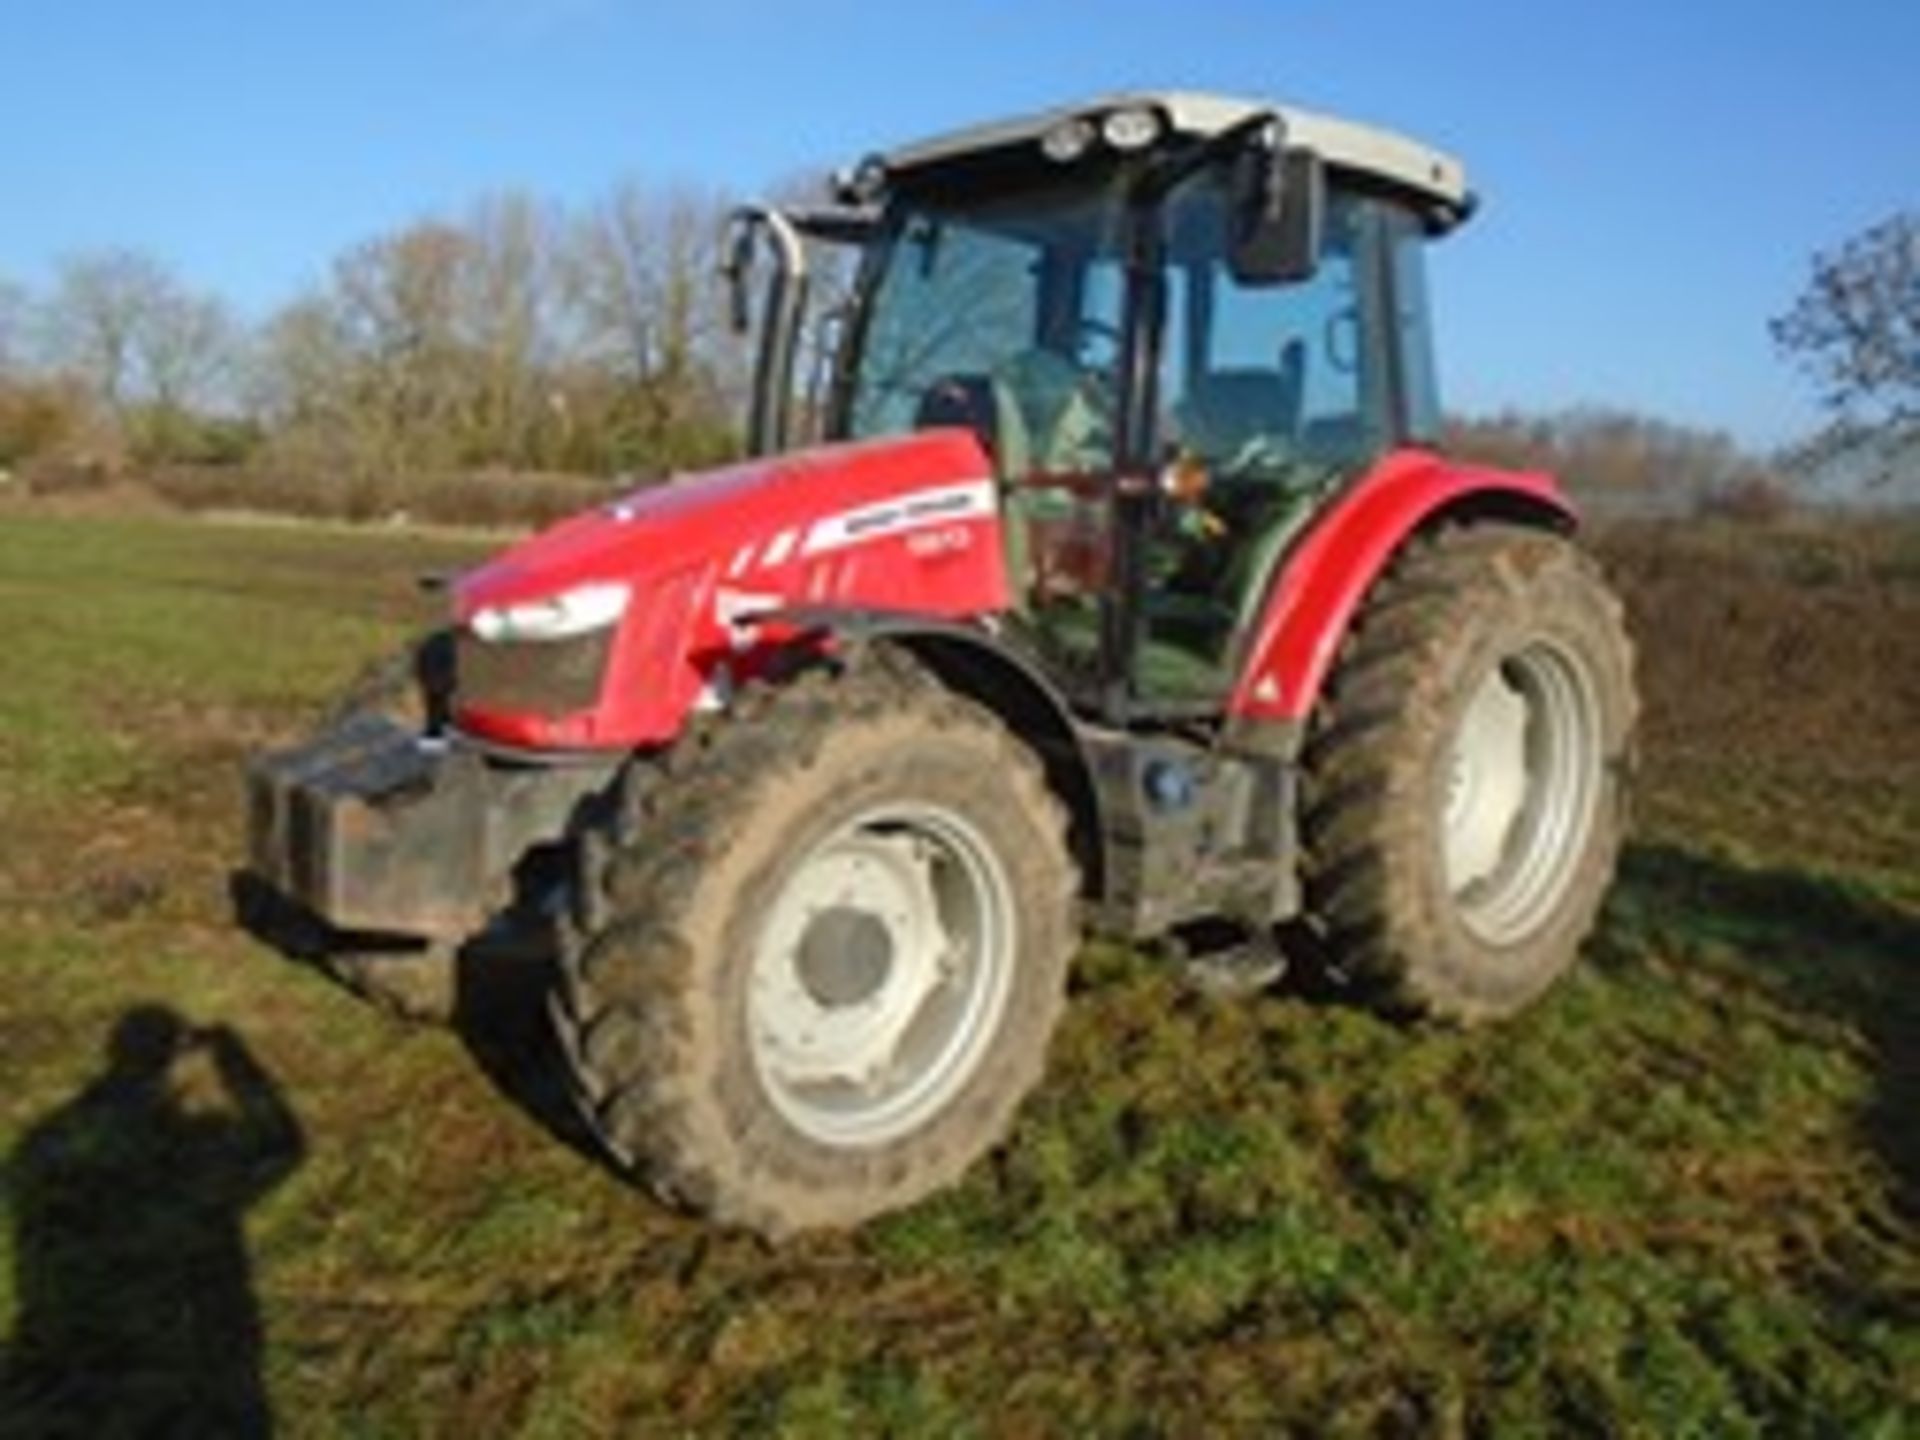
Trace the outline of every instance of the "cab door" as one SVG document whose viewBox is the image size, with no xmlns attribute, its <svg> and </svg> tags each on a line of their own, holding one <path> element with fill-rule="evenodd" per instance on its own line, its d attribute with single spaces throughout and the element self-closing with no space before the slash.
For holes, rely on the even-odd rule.
<svg viewBox="0 0 1920 1440">
<path fill-rule="evenodd" d="M 1142 592 L 1132 666 L 1133 691 L 1145 708 L 1218 708 L 1236 677 L 1243 639 L 1255 623 L 1279 557 L 1335 489 L 1366 469 L 1393 440 L 1378 216 L 1370 202 L 1336 191 L 1329 199 L 1319 264 L 1310 278 L 1289 284 L 1251 286 L 1235 281 L 1225 258 L 1226 185 L 1220 174 L 1205 171 L 1171 195 L 1164 216 L 1165 298 L 1156 410 L 1160 490 L 1143 538 Z"/>
</svg>

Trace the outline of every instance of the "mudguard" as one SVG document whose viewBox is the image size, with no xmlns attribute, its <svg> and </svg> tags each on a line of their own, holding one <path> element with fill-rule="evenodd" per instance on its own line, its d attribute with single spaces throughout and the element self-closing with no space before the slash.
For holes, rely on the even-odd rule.
<svg viewBox="0 0 1920 1440">
<path fill-rule="evenodd" d="M 797 635 L 819 637 L 838 645 L 883 639 L 908 649 L 948 687 L 997 714 L 1012 732 L 1028 742 L 1041 761 L 1052 789 L 1069 811 L 1072 846 L 1089 894 L 1101 895 L 1107 868 L 1102 811 L 1089 752 L 1066 700 L 1034 662 L 981 625 L 948 621 L 915 612 L 841 606 L 797 606 L 774 611 L 763 617 L 766 624 Z"/>
<path fill-rule="evenodd" d="M 1495 518 L 1565 530 L 1576 525 L 1576 512 L 1556 482 L 1547 474 L 1503 471 L 1459 464 L 1429 451 L 1405 450 L 1390 453 L 1322 513 L 1284 559 L 1272 580 L 1246 663 L 1228 702 L 1228 714 L 1250 721 L 1301 721 L 1311 711 L 1353 618 L 1368 590 L 1408 539 L 1423 528 L 1447 518 Z"/>
</svg>

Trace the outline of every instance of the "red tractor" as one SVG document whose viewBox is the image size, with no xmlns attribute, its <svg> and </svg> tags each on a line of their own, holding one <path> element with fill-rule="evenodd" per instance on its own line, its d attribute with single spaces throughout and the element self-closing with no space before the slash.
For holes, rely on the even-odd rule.
<svg viewBox="0 0 1920 1440">
<path fill-rule="evenodd" d="M 1596 916 L 1618 849 L 1637 704 L 1619 604 L 1570 538 L 1575 516 L 1549 477 L 1463 465 L 1443 455 L 1422 251 L 1474 208 L 1457 161 L 1397 135 L 1280 106 L 1177 93 L 1125 95 L 940 137 L 865 160 L 817 213 L 742 212 L 730 252 L 738 311 L 759 307 L 760 352 L 747 462 L 632 493 L 522 543 L 452 581 L 450 629 L 420 653 L 425 725 L 359 712 L 251 769 L 251 866 L 260 889 L 324 924 L 340 966 L 382 989 L 535 916 L 555 950 L 550 1010 L 581 1112 L 613 1157 L 675 1203 L 763 1233 L 852 1224 L 948 1185 L 996 1142 L 1039 1077 L 1081 937 L 1231 936 L 1218 965 L 1263 978 L 1286 926 L 1365 995 L 1397 1012 L 1471 1022 L 1515 1012 L 1567 968 Z M 855 277 L 817 405 L 827 443 L 787 448 L 809 260 L 822 244 L 856 247 Z"/>
</svg>

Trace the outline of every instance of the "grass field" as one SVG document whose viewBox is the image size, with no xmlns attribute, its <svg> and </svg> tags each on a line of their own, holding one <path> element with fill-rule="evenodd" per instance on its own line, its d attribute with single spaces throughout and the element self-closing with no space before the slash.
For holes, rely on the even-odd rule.
<svg viewBox="0 0 1920 1440">
<path fill-rule="evenodd" d="M 0 1435 L 213 1435 L 273 1421 L 283 1435 L 929 1434 L 1910 1435 L 1920 1426 L 1920 532 L 1620 531 L 1606 543 L 1639 622 L 1649 705 L 1641 831 L 1586 965 L 1534 1013 L 1482 1033 L 1409 1032 L 1301 993 L 1232 1005 L 1196 999 L 1139 955 L 1089 947 L 1046 1083 L 1004 1151 L 955 1192 L 852 1237 L 808 1239 L 773 1252 L 664 1213 L 580 1153 L 516 1061 L 530 1034 L 512 1012 L 470 1035 L 406 1029 L 236 934 L 226 919 L 242 756 L 302 719 L 415 618 L 410 576 L 471 553 L 458 540 L 147 520 L 65 520 L 0 512 L 0 1132 L 8 1222 L 0 1239 L 0 1332 L 12 1336 Z M 169 1015 L 213 1038 L 175 1053 Z"/>
</svg>

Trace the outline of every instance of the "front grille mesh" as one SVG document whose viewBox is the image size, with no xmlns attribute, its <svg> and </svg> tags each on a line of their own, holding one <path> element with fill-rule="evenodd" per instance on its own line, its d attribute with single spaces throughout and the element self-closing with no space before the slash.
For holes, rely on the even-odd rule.
<svg viewBox="0 0 1920 1440">
<path fill-rule="evenodd" d="M 612 626 L 564 640 L 487 642 L 462 629 L 456 644 L 456 708 L 558 717 L 590 708 L 598 701 L 614 631 Z"/>
</svg>

